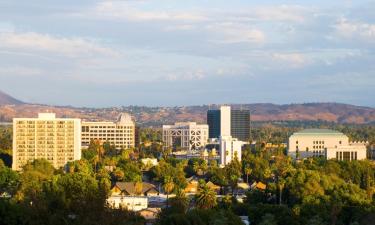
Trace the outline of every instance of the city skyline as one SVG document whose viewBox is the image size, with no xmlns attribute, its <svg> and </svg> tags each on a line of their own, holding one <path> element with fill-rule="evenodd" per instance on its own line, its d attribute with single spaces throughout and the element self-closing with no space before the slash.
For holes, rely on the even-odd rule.
<svg viewBox="0 0 375 225">
<path fill-rule="evenodd" d="M 0 9 L 0 89 L 16 98 L 26 102 L 45 104 L 99 107 L 134 105 L 161 106 L 267 102 L 281 104 L 311 102 L 337 102 L 375 107 L 372 94 L 375 83 L 374 67 L 375 53 L 375 1 L 299 1 L 254 1 L 250 3 L 246 1 L 191 1 L 187 2 L 165 1 L 69 1 L 48 3 L 38 0 L 25 2 L 1 1 Z"/>
</svg>

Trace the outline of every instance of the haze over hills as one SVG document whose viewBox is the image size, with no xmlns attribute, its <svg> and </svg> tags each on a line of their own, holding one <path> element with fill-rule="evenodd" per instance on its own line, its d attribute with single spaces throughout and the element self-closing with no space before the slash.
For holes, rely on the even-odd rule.
<svg viewBox="0 0 375 225">
<path fill-rule="evenodd" d="M 23 104 L 23 102 L 14 98 L 9 95 L 5 93 L 0 90 L 0 106 L 5 105 L 16 105 Z"/>
<path fill-rule="evenodd" d="M 156 107 L 134 106 L 103 108 L 78 108 L 66 106 L 53 106 L 24 103 L 0 91 L 0 122 L 10 121 L 15 117 L 35 117 L 38 112 L 54 112 L 61 117 L 75 117 L 90 120 L 115 120 L 120 112 L 129 112 L 134 116 L 138 124 L 158 126 L 162 124 L 171 123 L 178 121 L 194 121 L 201 123 L 206 122 L 206 113 L 209 108 L 218 108 L 218 105 L 188 106 L 178 107 Z M 316 103 L 294 104 L 281 105 L 266 103 L 258 103 L 256 104 L 234 104 L 231 106 L 235 108 L 252 109 L 252 121 L 314 121 L 320 120 L 339 123 L 369 124 L 375 122 L 375 109 L 370 107 L 357 106 L 338 103 Z"/>
</svg>

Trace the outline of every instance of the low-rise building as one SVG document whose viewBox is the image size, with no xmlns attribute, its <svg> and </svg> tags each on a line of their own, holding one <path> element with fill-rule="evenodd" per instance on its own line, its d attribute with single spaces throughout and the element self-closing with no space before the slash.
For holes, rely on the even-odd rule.
<svg viewBox="0 0 375 225">
<path fill-rule="evenodd" d="M 312 157 L 323 157 L 327 159 L 345 160 L 349 161 L 354 160 L 361 160 L 366 159 L 367 155 L 366 143 L 362 142 L 358 143 L 353 143 L 349 142 L 349 138 L 342 133 L 337 131 L 326 129 L 306 129 L 299 132 L 295 133 L 289 137 L 288 150 L 288 155 L 295 159 L 302 159 Z"/>
<path fill-rule="evenodd" d="M 129 149 L 135 147 L 135 122 L 128 113 L 123 113 L 119 115 L 117 122 L 103 122 L 105 121 L 98 122 L 82 121 L 82 147 L 87 148 L 92 140 L 98 140 L 103 143 L 105 142 L 109 143 L 119 149 Z"/>
<path fill-rule="evenodd" d="M 189 151 L 203 149 L 208 141 L 208 125 L 204 124 L 199 125 L 194 122 L 180 122 L 173 125 L 163 125 L 163 139 L 164 147 L 167 148 L 179 149 Z"/>
<path fill-rule="evenodd" d="M 148 208 L 148 197 L 150 197 L 159 195 L 159 192 L 154 185 L 146 182 L 141 183 L 129 182 L 116 182 L 114 186 L 113 186 L 111 190 L 111 194 L 107 200 L 108 205 L 113 208 L 120 208 L 129 210 L 134 211 L 139 211 Z"/>
</svg>

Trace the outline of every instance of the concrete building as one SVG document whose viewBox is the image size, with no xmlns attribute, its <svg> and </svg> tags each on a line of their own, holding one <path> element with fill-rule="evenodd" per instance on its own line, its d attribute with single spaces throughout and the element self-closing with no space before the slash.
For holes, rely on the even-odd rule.
<svg viewBox="0 0 375 225">
<path fill-rule="evenodd" d="M 164 147 L 176 149 L 180 148 L 183 150 L 189 151 L 203 149 L 208 141 L 208 131 L 209 133 L 208 125 L 203 124 L 199 125 L 194 122 L 183 122 L 179 123 L 175 123 L 174 125 L 163 125 L 163 137 Z"/>
<path fill-rule="evenodd" d="M 233 109 L 229 106 L 222 106 L 217 110 L 207 110 L 207 123 L 209 126 L 209 138 L 218 138 L 221 136 L 231 136 L 238 139 L 242 141 L 248 141 L 250 136 L 250 110 L 241 110 Z"/>
<path fill-rule="evenodd" d="M 132 119 L 130 115 L 126 113 L 123 113 L 119 115 L 117 122 L 92 122 L 82 121 L 82 147 L 87 148 L 92 140 L 100 140 L 102 143 L 107 142 L 119 149 L 127 149 L 135 147 L 135 123 Z"/>
<path fill-rule="evenodd" d="M 337 131 L 326 129 L 306 129 L 299 132 L 295 133 L 289 137 L 288 150 L 288 154 L 293 158 L 297 158 L 301 159 L 311 157 L 323 157 L 327 159 L 346 160 L 350 161 L 353 160 L 361 160 L 366 159 L 367 154 L 366 143 L 350 143 L 348 137 L 342 133 Z"/>
<path fill-rule="evenodd" d="M 67 162 L 81 159 L 81 119 L 57 118 L 54 113 L 39 113 L 38 118 L 13 118 L 13 162 L 12 166 L 13 170 L 21 170 L 24 165 L 28 162 L 37 159 L 47 159 L 56 168 L 64 167 Z"/>
<path fill-rule="evenodd" d="M 219 166 L 224 166 L 228 164 L 233 160 L 236 158 L 241 162 L 242 152 L 242 146 L 246 143 L 230 136 L 221 136 L 219 139 L 220 159 Z"/>
</svg>

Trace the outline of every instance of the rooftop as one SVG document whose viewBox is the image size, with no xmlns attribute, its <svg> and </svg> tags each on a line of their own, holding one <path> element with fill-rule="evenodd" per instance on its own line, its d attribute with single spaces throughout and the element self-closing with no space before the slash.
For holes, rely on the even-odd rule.
<svg viewBox="0 0 375 225">
<path fill-rule="evenodd" d="M 333 130 L 329 129 L 305 129 L 303 130 L 302 130 L 293 134 L 294 135 L 344 135 L 344 134 L 338 131 Z"/>
</svg>

